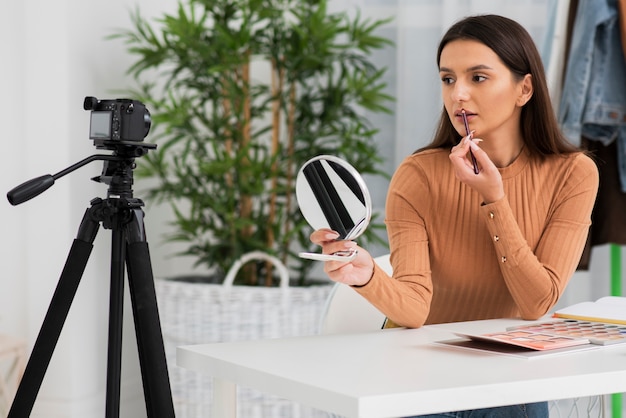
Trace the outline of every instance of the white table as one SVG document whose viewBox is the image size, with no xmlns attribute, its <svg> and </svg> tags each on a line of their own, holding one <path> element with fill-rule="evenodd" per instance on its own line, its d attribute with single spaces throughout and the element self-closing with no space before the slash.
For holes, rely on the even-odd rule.
<svg viewBox="0 0 626 418">
<path fill-rule="evenodd" d="M 262 391 L 347 417 L 394 417 L 606 394 L 626 392 L 626 344 L 607 346 L 598 349 L 530 359 L 443 346 L 434 342 L 457 338 L 452 332 L 481 333 L 502 331 L 508 326 L 528 323 L 520 320 L 500 319 L 428 326 L 418 329 L 395 329 L 359 334 L 330 335 L 230 343 L 219 343 L 178 347 L 177 364 L 181 367 L 212 375 L 214 379 L 214 417 L 236 417 L 236 385 L 252 387 Z"/>
</svg>

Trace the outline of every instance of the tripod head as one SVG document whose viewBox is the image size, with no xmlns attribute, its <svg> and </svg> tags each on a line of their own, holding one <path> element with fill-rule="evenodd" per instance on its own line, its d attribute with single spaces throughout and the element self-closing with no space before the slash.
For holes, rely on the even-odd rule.
<svg viewBox="0 0 626 418">
<path fill-rule="evenodd" d="M 132 198 L 132 188 L 133 180 L 132 171 L 135 167 L 135 158 L 145 155 L 151 149 L 155 149 L 157 145 L 143 143 L 130 145 L 117 143 L 113 154 L 97 154 L 88 157 L 53 175 L 47 174 L 27 181 L 15 187 L 7 193 L 7 199 L 12 205 L 16 206 L 37 196 L 52 186 L 56 180 L 93 161 L 100 160 L 105 161 L 101 176 L 92 178 L 92 180 L 109 185 L 108 197 L 117 197 Z"/>
<path fill-rule="evenodd" d="M 134 161 L 136 157 L 144 156 L 149 150 L 157 147 L 153 144 L 142 144 L 141 146 L 124 144 L 116 144 L 116 148 L 112 156 L 117 157 L 113 159 L 109 158 L 105 160 L 101 175 L 93 178 L 91 180 L 109 185 L 108 194 L 109 197 L 126 198 L 132 198 L 133 170 L 136 166 Z"/>
</svg>

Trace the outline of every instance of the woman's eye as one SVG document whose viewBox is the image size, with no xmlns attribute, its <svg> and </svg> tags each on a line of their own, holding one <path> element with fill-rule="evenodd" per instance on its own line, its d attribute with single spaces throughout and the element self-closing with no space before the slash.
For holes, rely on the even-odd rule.
<svg viewBox="0 0 626 418">
<path fill-rule="evenodd" d="M 452 84 L 454 81 L 452 77 L 448 76 L 445 76 L 441 78 L 443 84 Z"/>
<path fill-rule="evenodd" d="M 485 81 L 487 78 L 485 76 L 479 75 L 474 75 L 473 78 L 474 81 L 479 83 Z"/>
</svg>

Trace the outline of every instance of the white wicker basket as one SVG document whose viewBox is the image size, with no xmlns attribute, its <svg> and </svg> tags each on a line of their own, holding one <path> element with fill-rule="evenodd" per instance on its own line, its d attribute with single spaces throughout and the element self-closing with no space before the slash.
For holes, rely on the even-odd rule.
<svg viewBox="0 0 626 418">
<path fill-rule="evenodd" d="M 203 284 L 157 279 L 155 283 L 162 329 L 177 418 L 190 418 L 209 417 L 212 396 L 211 377 L 181 368 L 175 365 L 176 347 L 182 345 L 309 335 L 317 333 L 323 308 L 332 288 L 332 284 L 306 287 L 290 287 L 287 268 L 277 258 L 262 252 L 253 252 L 244 255 L 232 266 L 223 284 Z M 279 398 L 264 395 L 255 390 L 240 387 L 238 395 L 238 416 L 245 418 L 252 417 L 326 417 L 326 414 Z M 281 278 L 279 287 L 244 286 L 232 286 L 237 271 L 250 260 L 266 260 L 274 264 Z"/>
</svg>

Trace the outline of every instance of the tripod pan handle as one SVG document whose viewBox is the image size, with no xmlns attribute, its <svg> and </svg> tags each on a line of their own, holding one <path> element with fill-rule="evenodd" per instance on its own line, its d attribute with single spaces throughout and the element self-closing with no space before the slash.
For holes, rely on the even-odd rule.
<svg viewBox="0 0 626 418">
<path fill-rule="evenodd" d="M 40 194 L 52 186 L 56 180 L 52 175 L 48 174 L 30 180 L 14 188 L 7 193 L 7 198 L 10 203 L 15 206 L 27 201 Z"/>
</svg>

